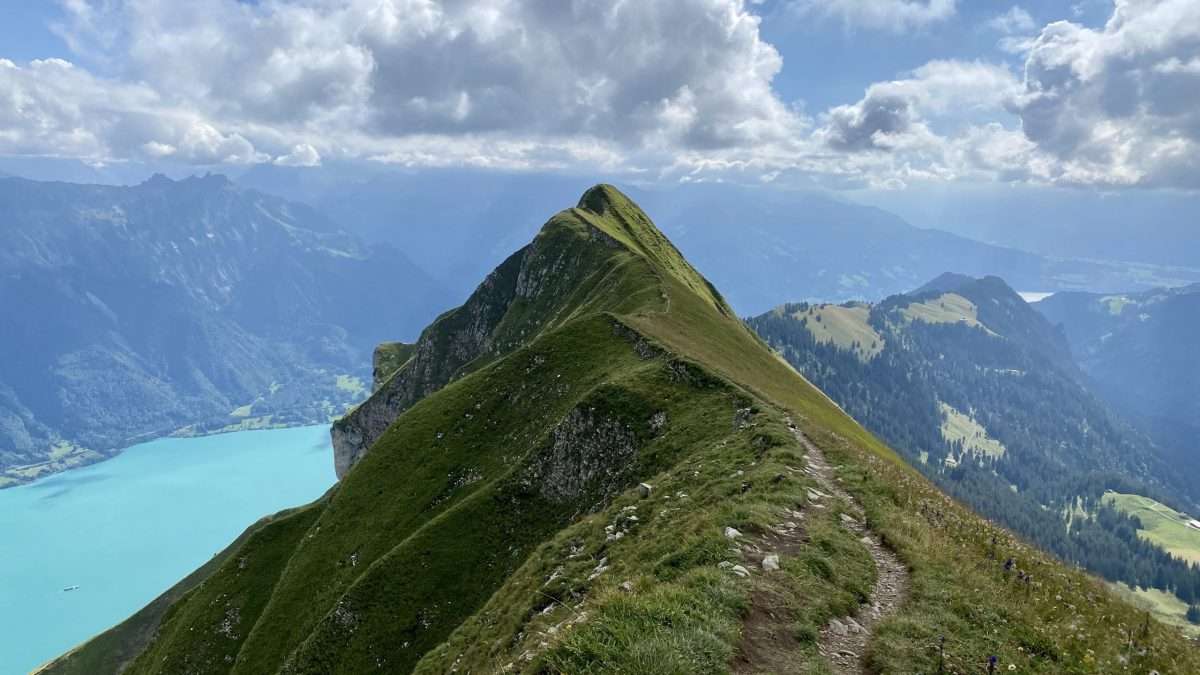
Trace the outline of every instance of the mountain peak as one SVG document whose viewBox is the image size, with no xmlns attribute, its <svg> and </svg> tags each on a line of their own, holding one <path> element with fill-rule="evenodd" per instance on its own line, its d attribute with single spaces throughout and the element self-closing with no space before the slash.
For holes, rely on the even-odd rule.
<svg viewBox="0 0 1200 675">
<path fill-rule="evenodd" d="M 916 289 L 908 294 L 914 296 L 932 292 L 943 293 L 956 291 L 966 285 L 974 283 L 977 279 L 967 275 L 951 272 L 947 272 L 940 275 Z"/>
<path fill-rule="evenodd" d="M 584 209 L 601 216 L 605 215 L 610 209 L 633 203 L 615 187 L 609 184 L 597 184 L 584 192 L 579 201 L 577 208 Z"/>
<path fill-rule="evenodd" d="M 172 185 L 176 182 L 164 174 L 160 172 L 152 175 L 152 176 L 141 183 L 142 186 L 165 186 Z"/>
<path fill-rule="evenodd" d="M 978 278 L 956 273 L 946 272 L 906 295 L 914 297 L 929 294 L 960 293 L 970 291 L 977 295 L 995 298 L 1006 298 L 1019 297 L 1015 290 L 1002 278 L 992 275 L 983 276 Z"/>
</svg>

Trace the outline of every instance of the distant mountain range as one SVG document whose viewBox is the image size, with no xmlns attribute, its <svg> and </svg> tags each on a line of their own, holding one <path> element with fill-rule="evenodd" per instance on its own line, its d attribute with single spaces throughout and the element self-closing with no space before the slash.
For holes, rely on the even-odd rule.
<svg viewBox="0 0 1200 675">
<path fill-rule="evenodd" d="M 1200 475 L 1200 360 L 1196 347 L 1200 329 L 1200 284 L 1177 288 L 1118 294 L 1059 293 L 1032 305 L 1051 322 L 1061 327 L 1081 368 L 1088 374 L 1098 394 L 1153 436 L 1181 466 L 1181 470 L 1192 476 Z"/>
<path fill-rule="evenodd" d="M 788 304 L 750 320 L 750 325 L 804 375 L 950 493 L 1049 550 L 1117 581 L 1175 591 L 1188 602 L 1200 601 L 1200 574 L 1131 535 L 1138 528 L 1103 503 L 1106 490 L 1144 494 L 1194 509 L 1200 494 L 1191 475 L 1180 474 L 1158 447 L 1091 391 L 1086 377 L 1076 368 L 1065 336 L 998 277 L 973 278 L 948 273 L 910 293 L 890 297 L 877 304 Z"/>
<path fill-rule="evenodd" d="M 365 356 L 382 337 L 408 337 L 450 302 L 445 291 L 391 246 L 365 244 L 308 207 L 238 187 L 220 175 L 176 181 L 159 176 L 132 188 L 0 179 L 0 305 L 7 315 L 0 342 L 0 485 L 29 480 L 45 473 L 97 460 L 134 441 L 157 435 L 325 421 L 370 392 Z"/>
<path fill-rule="evenodd" d="M 740 315 L 757 314 L 788 300 L 878 300 L 910 289 L 947 270 L 975 276 L 997 275 L 1023 291 L 1138 289 L 1200 281 L 1200 269 L 1044 257 L 1016 249 L 991 245 L 942 231 L 917 228 L 888 211 L 841 201 L 824 193 L 716 183 L 647 187 L 624 185 L 623 189 L 657 216 L 659 225 L 689 259 L 721 288 Z M 313 205 L 369 241 L 389 242 L 410 253 L 414 261 L 464 299 L 471 290 L 471 281 L 481 277 L 532 236 L 554 205 L 584 189 L 585 179 L 537 174 L 444 170 L 412 172 L 344 166 L 318 170 L 261 165 L 236 178 L 239 183 Z"/>
</svg>

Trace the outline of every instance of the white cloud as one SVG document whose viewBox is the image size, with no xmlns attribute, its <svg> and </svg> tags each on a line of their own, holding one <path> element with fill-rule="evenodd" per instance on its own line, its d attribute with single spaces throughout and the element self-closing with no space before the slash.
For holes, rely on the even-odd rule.
<svg viewBox="0 0 1200 675">
<path fill-rule="evenodd" d="M 294 146 L 288 154 L 277 157 L 273 163 L 277 165 L 297 167 L 313 167 L 320 166 L 321 162 L 321 157 L 318 151 L 311 145 L 306 143 L 302 143 Z"/>
<path fill-rule="evenodd" d="M 1194 67 L 1200 48 L 1200 4 L 1192 0 L 1118 0 L 1111 18 L 1102 29 L 1092 29 L 1066 21 L 1046 26 L 1030 48 L 1025 67 L 1024 91 L 1016 105 L 1025 135 L 1043 151 L 1062 162 L 1062 181 L 1119 185 L 1155 185 L 1200 188 L 1200 68 Z"/>
<path fill-rule="evenodd" d="M 1022 7 L 1014 5 L 1007 11 L 995 16 L 987 22 L 990 28 L 1006 35 L 1021 34 L 1027 34 L 1036 29 L 1037 25 L 1030 14 Z"/>
<path fill-rule="evenodd" d="M 144 85 L 101 79 L 65 60 L 34 60 L 24 67 L 7 60 L 0 60 L 0 153 L 75 157 L 95 162 L 143 157 L 156 158 L 171 157 L 180 161 L 201 164 L 233 163 L 240 164 L 263 161 L 267 158 L 239 133 L 220 130 L 193 112 L 167 104 L 158 92 Z"/>
<path fill-rule="evenodd" d="M 1064 21 L 1036 30 L 1029 14 L 1015 5 L 991 22 L 1027 61 L 1023 73 L 983 61 L 939 60 L 866 88 L 862 98 L 811 117 L 781 100 L 772 84 L 784 61 L 760 33 L 760 21 L 745 0 L 673 0 L 538 2 L 530 0 L 301 0 L 167 2 L 163 0 L 65 0 L 68 18 L 57 30 L 79 55 L 79 65 L 52 59 L 21 64 L 0 60 L 0 153 L 70 156 L 93 162 L 135 159 L 211 164 L 274 162 L 279 165 L 315 166 L 328 159 L 359 158 L 410 165 L 533 169 L 586 168 L 701 180 L 726 176 L 785 181 L 799 176 L 831 185 L 894 187 L 916 181 L 975 179 L 1114 185 L 1200 186 L 1200 4 L 1192 0 L 1119 0 L 1108 24 L 1095 30 Z M 953 18 L 953 0 L 792 1 L 796 11 L 843 20 L 850 27 L 910 30 Z"/>
<path fill-rule="evenodd" d="M 898 32 L 921 28 L 950 19 L 956 12 L 957 0 L 792 0 L 791 7 L 800 15 L 839 19 L 847 29 L 860 28 Z"/>
<path fill-rule="evenodd" d="M 1007 103 L 1020 92 L 1020 82 L 1006 67 L 986 63 L 942 60 L 929 62 L 911 73 L 911 77 L 871 85 L 861 100 L 853 104 L 838 106 L 830 110 L 816 136 L 833 149 L 842 151 L 893 150 L 901 146 L 910 147 L 921 138 L 929 140 L 933 135 L 926 121 L 932 118 L 965 118 L 977 113 L 993 113 L 1002 111 Z"/>
<path fill-rule="evenodd" d="M 949 176 L 1110 187 L 1137 186 L 1200 189 L 1200 57 L 1200 4 L 1192 0 L 1117 0 L 1112 16 L 1102 29 L 1092 29 L 1069 22 L 1051 23 L 1026 42 L 1024 71 L 1020 79 L 1002 66 L 954 61 L 932 61 L 903 79 L 872 84 L 859 102 L 835 107 L 822 117 L 814 136 L 830 149 L 857 158 L 844 166 L 862 173 L 866 183 L 887 175 L 904 180 L 901 170 L 914 170 L 943 179 Z"/>
<path fill-rule="evenodd" d="M 451 137 L 502 135 L 508 140 L 595 139 L 629 151 L 739 147 L 784 139 L 796 133 L 803 121 L 776 97 L 770 83 L 783 65 L 778 52 L 759 37 L 759 19 L 739 0 L 525 2 L 518 0 L 481 0 L 469 3 L 426 0 L 374 0 L 243 3 L 232 0 L 212 0 L 183 4 L 161 0 L 100 4 L 75 0 L 68 6 L 74 18 L 59 29 L 81 53 L 124 51 L 120 60 L 127 78 L 144 82 L 211 119 L 223 120 L 250 137 L 253 130 L 273 138 L 262 141 L 284 155 L 299 141 L 327 153 L 338 153 L 337 142 L 359 133 L 391 143 L 439 135 Z"/>
</svg>

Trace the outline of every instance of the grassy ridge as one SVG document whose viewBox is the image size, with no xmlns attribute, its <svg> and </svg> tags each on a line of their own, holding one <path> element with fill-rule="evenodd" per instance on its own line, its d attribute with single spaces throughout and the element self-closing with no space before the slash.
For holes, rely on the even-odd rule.
<svg viewBox="0 0 1200 675">
<path fill-rule="evenodd" d="M 766 348 L 633 204 L 603 185 L 586 193 L 579 206 L 556 216 L 538 238 L 559 237 L 560 245 L 542 247 L 544 284 L 566 275 L 556 251 L 578 251 L 594 264 L 588 276 L 535 306 L 515 303 L 503 318 L 516 342 L 522 328 L 537 332 L 407 410 L 329 496 L 305 513 L 307 528 L 294 518 L 264 527 L 262 541 L 277 542 L 252 580 L 235 573 L 237 557 L 176 605 L 132 672 L 353 673 L 368 671 L 727 673 L 738 654 L 742 622 L 751 606 L 767 606 L 791 625 L 789 653 L 797 672 L 827 672 L 815 642 L 820 625 L 853 609 L 875 580 L 867 549 L 838 521 L 843 505 L 814 509 L 804 497 L 813 482 L 797 470 L 804 452 L 786 426 L 792 419 L 829 457 L 843 486 L 865 504 L 869 521 L 912 569 L 911 597 L 883 626 L 867 657 L 877 672 L 981 672 L 990 654 L 1023 672 L 1068 673 L 1131 671 L 1200 672 L 1200 656 L 1172 630 L 1150 622 L 1091 578 L 1061 566 L 945 497 Z M 803 544 L 783 553 L 781 572 L 733 574 L 733 564 L 754 567 L 724 529 L 733 526 L 751 543 L 786 519 L 802 520 Z M 245 603 L 235 645 L 224 642 L 227 613 L 213 599 L 244 598 L 253 585 L 253 607 Z M 1003 569 L 1008 556 L 1034 578 L 1028 584 Z M 210 644 L 237 648 L 233 660 L 215 659 Z"/>
</svg>

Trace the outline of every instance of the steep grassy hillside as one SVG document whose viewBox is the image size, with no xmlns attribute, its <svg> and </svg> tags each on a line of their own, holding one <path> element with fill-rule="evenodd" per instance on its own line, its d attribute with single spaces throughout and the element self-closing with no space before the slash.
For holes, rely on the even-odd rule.
<svg viewBox="0 0 1200 675">
<path fill-rule="evenodd" d="M 946 274 L 910 294 L 893 297 L 869 308 L 866 324 L 880 335 L 881 351 L 865 360 L 859 345 L 827 341 L 824 324 L 811 319 L 826 313 L 825 306 L 789 305 L 749 321 L 787 359 L 857 419 L 887 441 L 946 491 L 1070 562 L 1081 564 L 1113 580 L 1173 592 L 1186 602 L 1194 601 L 1200 570 L 1172 558 L 1153 540 L 1136 537 L 1137 523 L 1112 508 L 1106 489 L 1177 498 L 1186 493 L 1191 477 L 1174 471 L 1152 442 L 1119 417 L 1087 389 L 1086 380 L 1070 360 L 1065 341 L 1048 322 L 999 279 Z"/>
<path fill-rule="evenodd" d="M 464 672 L 597 673 L 842 672 L 859 657 L 876 672 L 982 672 L 991 656 L 1021 672 L 1076 673 L 1120 670 L 1186 672 L 1200 668 L 1200 655 L 1173 630 L 1150 622 L 1095 580 L 1052 561 L 939 493 L 767 348 L 631 202 L 609 186 L 598 186 L 547 224 L 536 241 L 485 283 L 463 309 L 446 314 L 422 335 L 422 344 L 460 345 L 452 375 L 422 380 L 427 391 L 403 409 L 326 498 L 299 513 L 264 526 L 167 611 L 151 640 L 127 633 L 122 649 L 139 653 L 127 673 L 261 673 Z M 49 667 L 47 673 L 78 672 L 115 648 L 107 634 Z M 832 649 L 855 613 L 870 630 L 864 653 L 850 656 Z M 899 556 L 899 569 L 878 567 L 884 548 Z M 891 598 L 875 620 L 866 598 Z M 365 406 L 378 405 L 388 390 L 382 387 Z M 537 283 L 503 282 L 507 274 Z"/>
</svg>

